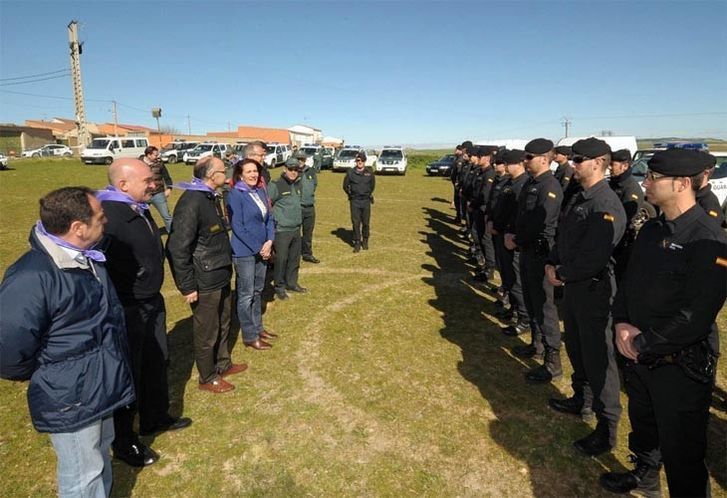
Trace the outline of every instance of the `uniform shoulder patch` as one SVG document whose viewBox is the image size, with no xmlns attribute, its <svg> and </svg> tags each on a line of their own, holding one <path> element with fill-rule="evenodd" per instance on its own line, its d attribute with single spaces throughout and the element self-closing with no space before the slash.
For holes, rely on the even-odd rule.
<svg viewBox="0 0 727 498">
<path fill-rule="evenodd" d="M 614 216 L 609 213 L 604 213 L 603 218 L 605 220 L 610 222 L 614 222 L 615 220 Z"/>
<path fill-rule="evenodd" d="M 565 176 L 564 179 L 565 181 L 569 181 L 570 179 L 570 177 L 569 176 Z"/>
<path fill-rule="evenodd" d="M 708 214 L 713 217 L 718 217 L 718 213 L 716 211 L 712 210 L 708 211 Z"/>
<path fill-rule="evenodd" d="M 634 194 L 631 194 L 631 198 L 635 200 L 639 199 L 638 198 L 638 195 Z"/>
<path fill-rule="evenodd" d="M 548 197 L 552 198 L 556 198 L 557 196 L 556 194 L 552 192 L 548 192 Z"/>
<path fill-rule="evenodd" d="M 488 182 L 491 183 L 493 182 L 493 179 L 492 178 L 488 178 Z"/>
<path fill-rule="evenodd" d="M 214 224 L 209 228 L 210 233 L 216 233 L 220 231 L 222 229 L 220 225 L 218 224 Z"/>
<path fill-rule="evenodd" d="M 727 258 L 717 257 L 715 263 L 718 265 L 725 267 L 727 267 Z"/>
</svg>

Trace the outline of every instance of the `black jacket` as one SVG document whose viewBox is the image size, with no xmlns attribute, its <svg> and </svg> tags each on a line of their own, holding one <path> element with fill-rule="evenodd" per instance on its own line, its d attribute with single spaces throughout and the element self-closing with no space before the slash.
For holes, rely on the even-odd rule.
<svg viewBox="0 0 727 498">
<path fill-rule="evenodd" d="M 696 201 L 704 210 L 711 217 L 723 228 L 727 228 L 727 224 L 717 196 L 711 191 L 711 184 L 707 184 L 705 187 L 700 189 L 696 194 Z"/>
<path fill-rule="evenodd" d="M 107 269 L 121 302 L 127 304 L 139 300 L 150 299 L 158 294 L 162 286 L 164 278 L 164 254 L 161 239 L 157 226 L 148 210 L 144 211 L 143 216 L 134 211 L 128 204 L 116 201 L 103 201 L 102 205 L 108 221 L 104 229 L 104 239 L 100 245 L 104 249 L 107 259 Z"/>
<path fill-rule="evenodd" d="M 216 290 L 228 286 L 232 275 L 232 263 L 231 248 L 219 196 L 209 192 L 187 190 L 182 195 L 176 205 L 174 212 L 174 223 L 167 242 L 167 253 L 176 286 L 183 295 L 196 291 L 202 292 Z"/>
<path fill-rule="evenodd" d="M 633 218 L 637 213 L 644 201 L 644 194 L 637 181 L 633 178 L 631 168 L 618 177 L 611 176 L 609 180 L 609 184 L 611 188 L 618 196 L 624 208 L 626 215 L 626 226 L 629 227 Z"/>
<path fill-rule="evenodd" d="M 545 240 L 550 243 L 554 240 L 563 196 L 562 190 L 559 183 L 550 171 L 546 171 L 535 178 L 531 177 L 523 187 L 518 200 L 517 218 L 515 225 L 515 241 L 517 245 L 525 249 L 533 248 L 539 242 Z"/>
<path fill-rule="evenodd" d="M 349 200 L 354 201 L 367 201 L 372 198 L 375 187 L 375 176 L 371 170 L 366 168 L 360 172 L 353 168 L 348 170 L 344 178 L 343 185 L 343 189 L 348 195 Z"/>
<path fill-rule="evenodd" d="M 559 165 L 553 173 L 553 174 L 560 184 L 563 192 L 566 192 L 567 188 L 573 178 L 574 168 L 568 161 L 562 165 Z"/>
</svg>

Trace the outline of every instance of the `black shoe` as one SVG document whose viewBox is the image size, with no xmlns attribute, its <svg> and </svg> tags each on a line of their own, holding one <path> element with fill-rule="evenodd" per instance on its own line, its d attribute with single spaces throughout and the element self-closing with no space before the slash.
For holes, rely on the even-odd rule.
<svg viewBox="0 0 727 498">
<path fill-rule="evenodd" d="M 549 383 L 555 378 L 562 376 L 562 369 L 560 359 L 559 351 L 552 349 L 550 349 L 545 352 L 544 364 L 531 370 L 525 374 L 526 380 L 533 383 Z"/>
<path fill-rule="evenodd" d="M 611 472 L 602 474 L 599 480 L 602 487 L 613 493 L 624 494 L 634 491 L 638 491 L 642 496 L 651 497 L 661 497 L 661 492 L 659 474 L 660 466 L 656 467 L 651 466 L 643 462 L 637 457 L 630 455 L 629 460 L 636 464 L 636 468 L 627 472 Z"/>
<path fill-rule="evenodd" d="M 281 300 L 285 300 L 289 299 L 287 292 L 283 289 L 279 290 L 276 290 L 275 293 L 276 299 Z"/>
<path fill-rule="evenodd" d="M 514 312 L 511 308 L 507 308 L 501 307 L 500 309 L 496 310 L 495 314 L 496 318 L 501 319 L 499 320 L 506 321 L 511 320 L 514 316 Z"/>
<path fill-rule="evenodd" d="M 609 430 L 599 425 L 592 433 L 585 437 L 574 442 L 573 445 L 577 451 L 586 456 L 596 456 L 609 451 L 614 447 L 610 442 L 609 434 Z"/>
<path fill-rule="evenodd" d="M 114 458 L 121 460 L 133 467 L 143 467 L 151 465 L 159 459 L 159 455 L 149 447 L 141 443 L 136 443 L 123 450 L 114 449 Z"/>
<path fill-rule="evenodd" d="M 311 255 L 304 255 L 303 257 L 302 255 L 302 260 L 308 262 L 316 264 L 320 263 L 320 260 L 315 257 Z"/>
<path fill-rule="evenodd" d="M 368 240 L 363 238 L 361 246 L 363 250 L 368 250 L 369 248 L 368 244 Z"/>
<path fill-rule="evenodd" d="M 355 244 L 354 242 L 353 252 L 355 253 L 359 253 L 361 249 L 361 247 L 359 243 L 357 241 Z"/>
<path fill-rule="evenodd" d="M 550 398 L 548 401 L 548 405 L 553 409 L 559 412 L 579 416 L 585 421 L 593 420 L 594 416 L 591 406 L 584 406 L 584 400 L 575 396 L 566 399 Z"/>
<path fill-rule="evenodd" d="M 534 345 L 530 344 L 528 345 L 522 345 L 516 346 L 512 348 L 512 354 L 518 357 L 526 359 L 541 359 L 545 356 L 543 351 L 538 351 Z"/>
<path fill-rule="evenodd" d="M 478 272 L 473 276 L 472 280 L 478 282 L 486 283 L 489 279 L 489 277 L 483 272 Z"/>
<path fill-rule="evenodd" d="M 510 325 L 505 327 L 501 327 L 503 334 L 507 336 L 514 337 L 526 332 L 529 331 L 529 325 L 525 324 L 519 322 L 514 325 Z"/>
<path fill-rule="evenodd" d="M 301 293 L 307 293 L 308 291 L 308 289 L 303 287 L 299 285 L 297 285 L 292 287 L 288 287 L 285 289 L 292 292 Z"/>
<path fill-rule="evenodd" d="M 187 417 L 170 417 L 165 420 L 161 421 L 150 427 L 140 428 L 140 434 L 144 436 L 154 434 L 160 432 L 180 430 L 190 426 L 192 424 L 192 420 Z"/>
<path fill-rule="evenodd" d="M 526 380 L 532 383 L 541 384 L 549 383 L 553 380 L 554 376 L 548 369 L 545 365 L 541 365 L 534 368 L 527 372 L 526 372 L 525 376 Z"/>
</svg>

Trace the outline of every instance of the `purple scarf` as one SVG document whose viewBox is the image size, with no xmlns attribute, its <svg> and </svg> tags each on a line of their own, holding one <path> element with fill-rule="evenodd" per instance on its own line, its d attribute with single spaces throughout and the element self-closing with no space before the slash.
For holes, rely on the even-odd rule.
<svg viewBox="0 0 727 498">
<path fill-rule="evenodd" d="M 36 224 L 36 230 L 41 234 L 49 239 L 58 246 L 80 252 L 81 254 L 87 258 L 97 262 L 106 262 L 106 257 L 102 252 L 91 248 L 86 249 L 82 249 L 68 242 L 57 236 L 47 232 L 42 222 L 39 219 Z"/>
<path fill-rule="evenodd" d="M 204 183 L 201 179 L 197 178 L 193 178 L 191 182 L 180 182 L 174 186 L 179 189 L 198 191 L 210 193 L 217 195 L 216 190 L 210 187 Z"/>
<path fill-rule="evenodd" d="M 108 201 L 115 201 L 124 203 L 129 205 L 136 211 L 142 210 L 144 211 L 149 209 L 149 205 L 147 203 L 134 201 L 129 195 L 116 189 L 116 188 L 110 185 L 103 190 L 96 191 L 96 197 L 99 202 Z"/>
<path fill-rule="evenodd" d="M 249 192 L 253 193 L 258 191 L 258 187 L 251 187 L 246 183 L 242 180 L 240 180 L 234 184 L 234 188 L 243 192 Z"/>
</svg>

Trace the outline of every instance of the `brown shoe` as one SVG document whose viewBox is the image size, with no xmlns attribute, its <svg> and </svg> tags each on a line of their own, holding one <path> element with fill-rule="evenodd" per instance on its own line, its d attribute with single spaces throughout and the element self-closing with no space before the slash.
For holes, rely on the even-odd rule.
<svg viewBox="0 0 727 498">
<path fill-rule="evenodd" d="M 244 342 L 243 340 L 245 347 L 250 347 L 257 350 L 267 350 L 272 348 L 272 345 L 268 343 L 261 339 L 260 339 L 250 342 Z"/>
<path fill-rule="evenodd" d="M 199 389 L 217 394 L 227 392 L 235 389 L 235 386 L 226 381 L 220 377 L 219 377 L 208 383 L 204 384 L 199 384 Z"/>
<path fill-rule="evenodd" d="M 278 335 L 272 332 L 265 330 L 264 330 L 259 334 L 259 338 L 266 340 L 268 340 L 279 337 L 278 336 Z"/>
<path fill-rule="evenodd" d="M 223 372 L 219 374 L 222 378 L 242 372 L 248 369 L 248 365 L 244 363 L 238 364 L 233 363 L 228 369 Z"/>
</svg>

